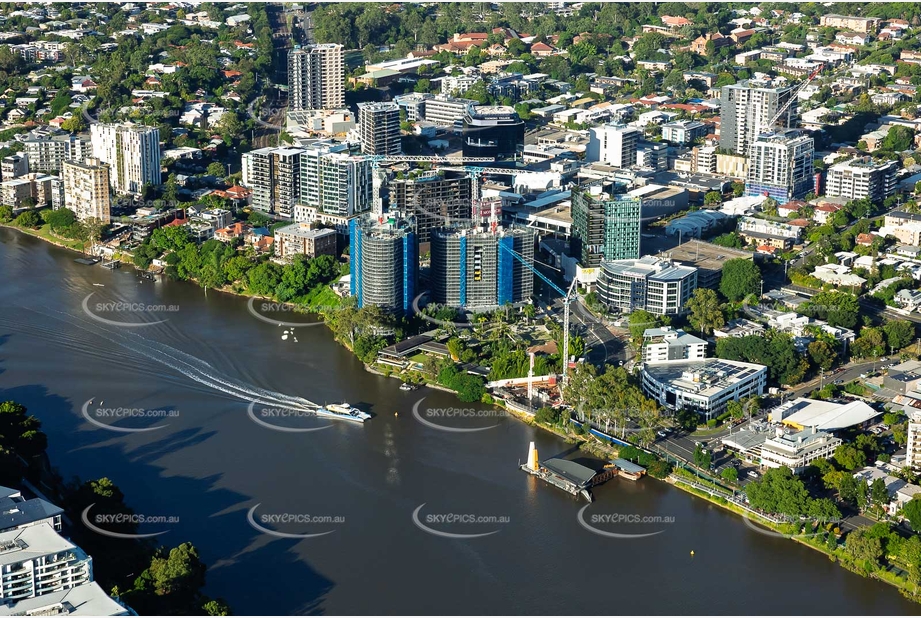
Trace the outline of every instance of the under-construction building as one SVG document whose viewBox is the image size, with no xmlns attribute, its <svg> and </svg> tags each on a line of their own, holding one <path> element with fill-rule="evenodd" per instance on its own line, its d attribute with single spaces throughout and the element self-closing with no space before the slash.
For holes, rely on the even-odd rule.
<svg viewBox="0 0 921 618">
<path fill-rule="evenodd" d="M 527 264 L 533 264 L 535 239 L 533 231 L 527 228 L 493 228 L 468 225 L 442 227 L 431 230 L 431 263 L 430 280 L 433 303 L 474 311 L 494 309 L 510 303 L 515 304 L 528 301 L 534 292 L 533 272 Z"/>
<path fill-rule="evenodd" d="M 417 287 L 418 261 L 417 243 L 413 222 L 394 214 L 388 218 L 368 216 L 356 217 L 349 222 L 351 271 L 350 288 L 352 296 L 356 297 L 359 308 L 366 306 L 375 305 L 392 312 L 405 313 L 411 310 Z"/>
<path fill-rule="evenodd" d="M 412 214 L 416 222 L 417 237 L 420 243 L 429 243 L 432 229 L 470 220 L 472 201 L 472 180 L 470 176 L 449 172 L 432 172 L 421 176 L 390 181 L 390 207 L 399 211 Z"/>
</svg>

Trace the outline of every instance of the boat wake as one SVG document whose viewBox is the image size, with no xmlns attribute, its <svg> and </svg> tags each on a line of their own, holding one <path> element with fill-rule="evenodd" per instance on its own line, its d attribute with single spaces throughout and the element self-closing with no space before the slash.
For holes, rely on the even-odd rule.
<svg viewBox="0 0 921 618">
<path fill-rule="evenodd" d="M 258 387 L 249 383 L 229 378 L 207 362 L 171 346 L 154 340 L 134 332 L 124 332 L 86 321 L 65 312 L 43 312 L 30 308 L 29 310 L 81 330 L 91 335 L 103 338 L 134 355 L 138 355 L 158 363 L 205 387 L 211 391 L 218 391 L 234 399 L 297 410 L 314 410 L 320 406 L 304 398 L 287 395 L 283 393 Z M 50 329 L 42 334 L 47 339 L 49 335 L 56 337 L 60 336 L 60 331 Z M 22 327 L 11 324 L 11 330 L 22 331 Z M 72 342 L 74 336 L 68 334 L 65 338 Z"/>
</svg>

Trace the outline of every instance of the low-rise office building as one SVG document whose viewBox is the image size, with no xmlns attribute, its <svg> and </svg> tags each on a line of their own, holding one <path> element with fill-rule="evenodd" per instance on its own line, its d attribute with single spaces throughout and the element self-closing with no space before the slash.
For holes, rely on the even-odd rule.
<svg viewBox="0 0 921 618">
<path fill-rule="evenodd" d="M 651 256 L 647 256 L 636 260 L 602 261 L 598 278 L 598 297 L 600 302 L 610 309 L 628 313 L 638 309 L 643 309 L 657 315 L 673 315 L 681 312 L 697 286 L 697 268 L 677 265 L 670 261 Z"/>
<path fill-rule="evenodd" d="M 666 327 L 646 329 L 643 335 L 643 343 L 642 354 L 643 362 L 648 363 L 693 360 L 701 360 L 706 358 L 707 342 L 703 340 L 688 334 L 680 328 L 676 330 L 670 327 Z"/>
<path fill-rule="evenodd" d="M 821 458 L 830 458 L 843 440 L 828 433 L 809 429 L 793 434 L 783 434 L 765 441 L 761 448 L 761 464 L 766 467 L 777 468 L 785 466 L 789 468 L 795 473 L 801 472 L 815 460 Z"/>
<path fill-rule="evenodd" d="M 275 230 L 275 239 L 276 255 L 281 258 L 289 259 L 296 255 L 305 255 L 311 259 L 320 255 L 336 256 L 337 238 L 335 230 L 331 229 L 315 228 L 309 224 L 303 223 L 295 223 Z"/>
<path fill-rule="evenodd" d="M 642 388 L 645 393 L 662 405 L 674 410 L 689 409 L 696 411 L 706 419 L 714 418 L 724 411 L 728 402 L 763 393 L 767 379 L 767 367 L 757 364 L 711 358 L 710 359 L 676 362 L 646 363 L 642 370 Z"/>
</svg>

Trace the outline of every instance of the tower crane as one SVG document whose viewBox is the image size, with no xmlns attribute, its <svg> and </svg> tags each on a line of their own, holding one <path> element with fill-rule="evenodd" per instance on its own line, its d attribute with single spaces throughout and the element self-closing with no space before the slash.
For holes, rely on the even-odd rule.
<svg viewBox="0 0 921 618">
<path fill-rule="evenodd" d="M 576 297 L 575 292 L 577 281 L 575 277 L 566 292 L 541 272 L 521 254 L 500 243 L 499 244 L 500 249 L 506 251 L 530 270 L 548 285 L 563 297 L 564 315 L 563 323 L 564 339 L 561 354 L 563 362 L 562 373 L 562 383 L 564 387 L 568 380 L 569 348 L 570 304 Z"/>
<path fill-rule="evenodd" d="M 796 101 L 799 94 L 806 86 L 818 76 L 824 67 L 824 65 L 821 65 L 806 77 L 807 78 L 793 90 L 790 97 L 778 110 L 768 123 L 768 127 L 773 128 L 778 125 L 781 118 L 788 110 L 794 101 Z"/>
<path fill-rule="evenodd" d="M 488 157 L 441 156 L 437 155 L 429 156 L 407 155 L 366 155 L 366 160 L 370 161 L 372 169 L 372 212 L 378 216 L 383 213 L 382 190 L 385 180 L 384 176 L 379 170 L 381 163 L 399 163 L 403 162 L 464 164 L 469 163 L 492 163 L 496 159 Z"/>
<path fill-rule="evenodd" d="M 483 174 L 501 174 L 513 176 L 540 175 L 545 176 L 553 172 L 539 172 L 531 170 L 520 170 L 512 168 L 502 168 L 484 167 L 463 165 L 461 166 L 438 166 L 440 170 L 457 171 L 469 173 L 473 179 L 472 188 L 472 195 L 474 200 L 480 199 L 480 179 Z"/>
</svg>

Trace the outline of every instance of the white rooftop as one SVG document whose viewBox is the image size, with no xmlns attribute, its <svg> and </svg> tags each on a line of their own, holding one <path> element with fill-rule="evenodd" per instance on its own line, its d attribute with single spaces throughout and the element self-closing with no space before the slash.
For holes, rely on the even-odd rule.
<svg viewBox="0 0 921 618">
<path fill-rule="evenodd" d="M 778 413 L 783 415 L 782 423 L 803 428 L 812 427 L 822 431 L 833 431 L 843 429 L 861 424 L 881 414 L 863 401 L 853 401 L 845 404 L 809 399 L 801 397 L 786 403 L 776 409 L 772 414 Z"/>
</svg>

